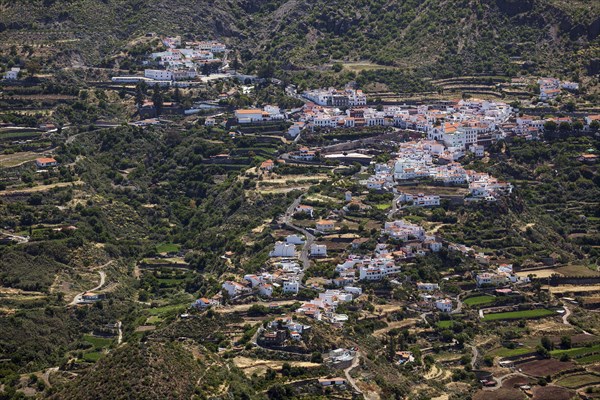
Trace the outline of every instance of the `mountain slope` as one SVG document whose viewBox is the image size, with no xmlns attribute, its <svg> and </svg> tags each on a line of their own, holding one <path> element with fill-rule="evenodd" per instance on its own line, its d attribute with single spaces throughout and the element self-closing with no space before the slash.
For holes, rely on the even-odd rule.
<svg viewBox="0 0 600 400">
<path fill-rule="evenodd" d="M 583 66 L 590 58 L 598 57 L 598 35 L 600 31 L 600 6 L 597 2 L 548 0 L 363 0 L 348 2 L 337 0 L 285 0 L 263 1 L 233 0 L 226 2 L 209 1 L 155 0 L 30 0 L 17 2 L 4 1 L 0 7 L 0 36 L 5 46 L 12 44 L 45 44 L 63 55 L 81 57 L 84 63 L 94 63 L 121 48 L 130 39 L 152 31 L 162 34 L 180 34 L 220 38 L 243 51 L 243 61 L 278 60 L 278 66 L 286 70 L 320 65 L 338 60 L 370 60 L 377 63 L 415 69 L 427 75 L 457 75 L 474 72 L 498 72 L 515 71 L 522 66 L 564 72 Z M 578 51 L 591 43 L 597 46 L 590 50 Z"/>
</svg>

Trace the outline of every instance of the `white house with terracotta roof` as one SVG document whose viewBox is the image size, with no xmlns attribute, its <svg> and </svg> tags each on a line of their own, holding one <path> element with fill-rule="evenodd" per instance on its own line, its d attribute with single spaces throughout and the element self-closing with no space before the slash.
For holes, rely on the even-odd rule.
<svg viewBox="0 0 600 400">
<path fill-rule="evenodd" d="M 275 164 L 273 160 L 266 160 L 261 163 L 260 168 L 261 169 L 266 171 L 270 171 L 274 168 Z"/>
<path fill-rule="evenodd" d="M 37 158 L 35 161 L 37 167 L 40 168 L 44 168 L 56 166 L 58 165 L 58 162 L 53 158 Z"/>
<path fill-rule="evenodd" d="M 248 274 L 244 276 L 244 280 L 248 281 L 251 285 L 253 288 L 259 286 L 262 282 L 263 280 L 261 276 L 259 276 L 252 274 Z"/>
<path fill-rule="evenodd" d="M 235 116 L 239 124 L 246 124 L 258 122 L 262 122 L 269 114 L 260 109 L 241 109 L 235 111 Z"/>
<path fill-rule="evenodd" d="M 232 298 L 248 292 L 250 291 L 250 288 L 237 282 L 231 281 L 225 281 L 222 285 L 222 289 L 224 289 L 229 295 Z"/>
<path fill-rule="evenodd" d="M 313 217 L 314 208 L 311 206 L 299 204 L 295 209 L 295 213 L 305 213 L 310 215 L 310 217 Z"/>
<path fill-rule="evenodd" d="M 259 294 L 262 296 L 267 297 L 271 297 L 273 292 L 273 288 L 272 284 L 266 283 L 262 283 L 258 286 Z"/>
<path fill-rule="evenodd" d="M 316 230 L 321 232 L 325 232 L 332 231 L 335 229 L 335 222 L 331 220 L 318 220 L 316 224 Z"/>
</svg>

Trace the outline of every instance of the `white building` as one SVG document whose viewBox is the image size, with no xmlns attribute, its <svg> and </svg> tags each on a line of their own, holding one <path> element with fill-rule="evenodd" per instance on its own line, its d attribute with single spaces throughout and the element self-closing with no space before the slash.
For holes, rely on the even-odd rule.
<svg viewBox="0 0 600 400">
<path fill-rule="evenodd" d="M 475 156 L 479 158 L 484 157 L 484 146 L 482 145 L 475 145 L 477 144 L 469 146 L 469 149 Z"/>
<path fill-rule="evenodd" d="M 10 71 L 5 72 L 4 77 L 4 79 L 9 80 L 17 80 L 20 72 L 20 68 L 18 67 L 14 67 L 9 70 Z"/>
<path fill-rule="evenodd" d="M 269 253 L 270 258 L 271 257 L 294 257 L 296 253 L 295 245 L 279 241 L 275 243 L 275 247 L 273 251 Z"/>
<path fill-rule="evenodd" d="M 283 286 L 282 289 L 283 293 L 292 293 L 297 294 L 299 290 L 300 285 L 298 281 L 296 280 L 287 280 L 283 282 Z"/>
<path fill-rule="evenodd" d="M 327 256 L 327 246 L 325 245 L 312 244 L 310 248 L 310 255 L 313 257 L 323 257 Z"/>
<path fill-rule="evenodd" d="M 227 281 L 222 284 L 222 289 L 224 289 L 229 295 L 232 298 L 242 294 L 250 291 L 250 289 L 243 285 L 237 282 L 231 281 Z"/>
<path fill-rule="evenodd" d="M 261 122 L 269 115 L 260 109 L 241 109 L 235 111 L 235 116 L 238 121 L 238 123 L 242 124 L 249 123 Z"/>
<path fill-rule="evenodd" d="M 144 76 L 149 79 L 165 81 L 169 81 L 173 80 L 173 72 L 169 70 L 146 69 L 144 72 Z"/>
<path fill-rule="evenodd" d="M 305 213 L 310 215 L 310 217 L 313 217 L 314 208 L 312 206 L 304 205 L 301 204 L 297 206 L 295 210 L 295 213 Z"/>
<path fill-rule="evenodd" d="M 288 129 L 288 135 L 289 135 L 293 138 L 294 138 L 299 134 L 300 134 L 306 125 L 306 123 L 301 121 L 297 122 L 294 122 Z"/>
<path fill-rule="evenodd" d="M 411 201 L 413 206 L 422 207 L 440 206 L 440 195 L 427 195 L 420 193 L 416 195 L 406 194 L 406 193 L 400 196 L 400 201 L 410 203 Z"/>
<path fill-rule="evenodd" d="M 438 299 L 440 300 L 436 300 L 435 304 L 436 308 L 443 312 L 449 313 L 453 310 L 452 300 L 448 299 Z"/>
<path fill-rule="evenodd" d="M 321 220 L 316 223 L 316 230 L 317 230 L 321 232 L 333 231 L 335 229 L 335 225 L 334 221 L 328 220 Z"/>
<path fill-rule="evenodd" d="M 418 290 L 429 291 L 439 290 L 440 288 L 438 284 L 434 283 L 428 283 L 418 282 L 417 284 L 417 288 Z"/>
<path fill-rule="evenodd" d="M 373 265 L 369 266 L 363 266 L 359 268 L 359 280 L 380 280 L 389 275 L 401 272 L 400 266 L 397 266 L 393 264 L 382 266 L 377 266 Z"/>
<path fill-rule="evenodd" d="M 296 234 L 291 234 L 293 235 L 288 235 L 285 239 L 286 244 L 301 245 L 305 243 L 302 237 Z"/>
<path fill-rule="evenodd" d="M 250 274 L 248 274 L 244 276 L 244 280 L 248 281 L 251 285 L 253 288 L 259 286 L 262 282 L 262 277 L 256 275 Z"/>
<path fill-rule="evenodd" d="M 58 165 L 58 162 L 53 158 L 37 158 L 35 161 L 37 167 L 40 168 L 46 168 L 56 166 Z"/>
<path fill-rule="evenodd" d="M 412 237 L 413 237 L 419 240 L 424 240 L 425 236 L 425 231 L 423 227 L 410 223 L 404 220 L 398 220 L 391 222 L 386 222 L 384 226 L 384 233 L 388 234 L 392 238 L 400 239 L 405 241 Z"/>
<path fill-rule="evenodd" d="M 263 283 L 258 286 L 259 292 L 260 295 L 266 297 L 271 297 L 273 292 L 273 287 L 272 285 L 267 283 Z"/>
<path fill-rule="evenodd" d="M 360 287 L 346 286 L 345 285 L 344 290 L 347 292 L 354 295 L 359 296 L 362 294 L 362 290 Z"/>
<path fill-rule="evenodd" d="M 503 274 L 499 274 L 487 272 L 476 275 L 476 280 L 477 286 L 481 286 L 488 285 L 496 286 L 504 284 L 507 282 L 507 276 Z"/>
</svg>

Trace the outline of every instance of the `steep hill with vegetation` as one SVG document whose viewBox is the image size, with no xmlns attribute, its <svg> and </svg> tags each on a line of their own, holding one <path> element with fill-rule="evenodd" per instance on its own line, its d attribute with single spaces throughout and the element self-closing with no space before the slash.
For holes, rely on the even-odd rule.
<svg viewBox="0 0 600 400">
<path fill-rule="evenodd" d="M 0 7 L 0 36 L 6 48 L 13 44 L 29 46 L 32 53 L 53 53 L 55 60 L 65 64 L 97 63 L 131 44 L 131 40 L 150 32 L 222 39 L 241 51 L 241 60 L 249 70 L 271 72 L 265 66 L 268 60 L 277 60 L 275 68 L 293 72 L 308 67 L 319 69 L 324 64 L 367 60 L 380 65 L 395 66 L 427 76 L 447 76 L 481 72 L 490 73 L 518 72 L 522 68 L 541 72 L 549 70 L 569 75 L 576 70 L 584 71 L 590 59 L 598 57 L 598 35 L 600 31 L 600 4 L 591 1 L 527 0 L 417 0 L 399 1 L 363 0 L 352 2 L 333 0 L 284 0 L 258 1 L 236 0 L 225 3 L 205 0 L 200 2 L 173 1 L 109 0 L 101 1 L 30 0 L 17 2 L 3 1 Z"/>
</svg>

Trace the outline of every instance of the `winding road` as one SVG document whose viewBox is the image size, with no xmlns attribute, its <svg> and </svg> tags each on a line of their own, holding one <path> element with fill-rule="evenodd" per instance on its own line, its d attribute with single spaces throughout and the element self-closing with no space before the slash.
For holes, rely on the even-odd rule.
<svg viewBox="0 0 600 400">
<path fill-rule="evenodd" d="M 379 400 L 380 396 L 377 393 L 370 391 L 365 392 L 359 388 L 354 378 L 350 375 L 350 371 L 359 365 L 361 355 L 358 351 L 351 364 L 348 368 L 344 369 L 344 373 L 347 381 L 353 388 L 356 392 L 360 394 L 367 400 Z"/>
<path fill-rule="evenodd" d="M 76 295 L 72 302 L 67 305 L 69 306 L 73 306 L 79 304 L 83 302 L 83 298 L 82 297 L 85 293 L 90 292 L 96 291 L 100 289 L 104 286 L 106 278 L 106 273 L 102 270 L 98 271 L 100 277 L 100 281 L 98 285 L 97 286 L 93 288 L 80 293 Z M 100 266 L 95 268 L 96 269 L 102 269 L 108 266 L 114 262 L 114 260 L 112 260 Z"/>
<path fill-rule="evenodd" d="M 486 391 L 495 391 L 501 388 L 502 384 L 505 379 L 510 378 L 514 376 L 519 376 L 527 378 L 532 378 L 525 374 L 518 372 L 513 372 L 508 374 L 507 374 L 497 378 L 496 377 L 492 377 L 492 379 L 496 382 L 496 386 L 492 387 L 484 387 L 483 390 Z"/>
<path fill-rule="evenodd" d="M 568 320 L 572 313 L 570 309 L 563 303 L 563 307 L 565 311 L 565 312 L 562 316 L 562 318 L 563 324 L 571 326 L 573 326 Z M 582 333 L 586 335 L 590 335 L 592 334 L 582 329 Z"/>
</svg>

